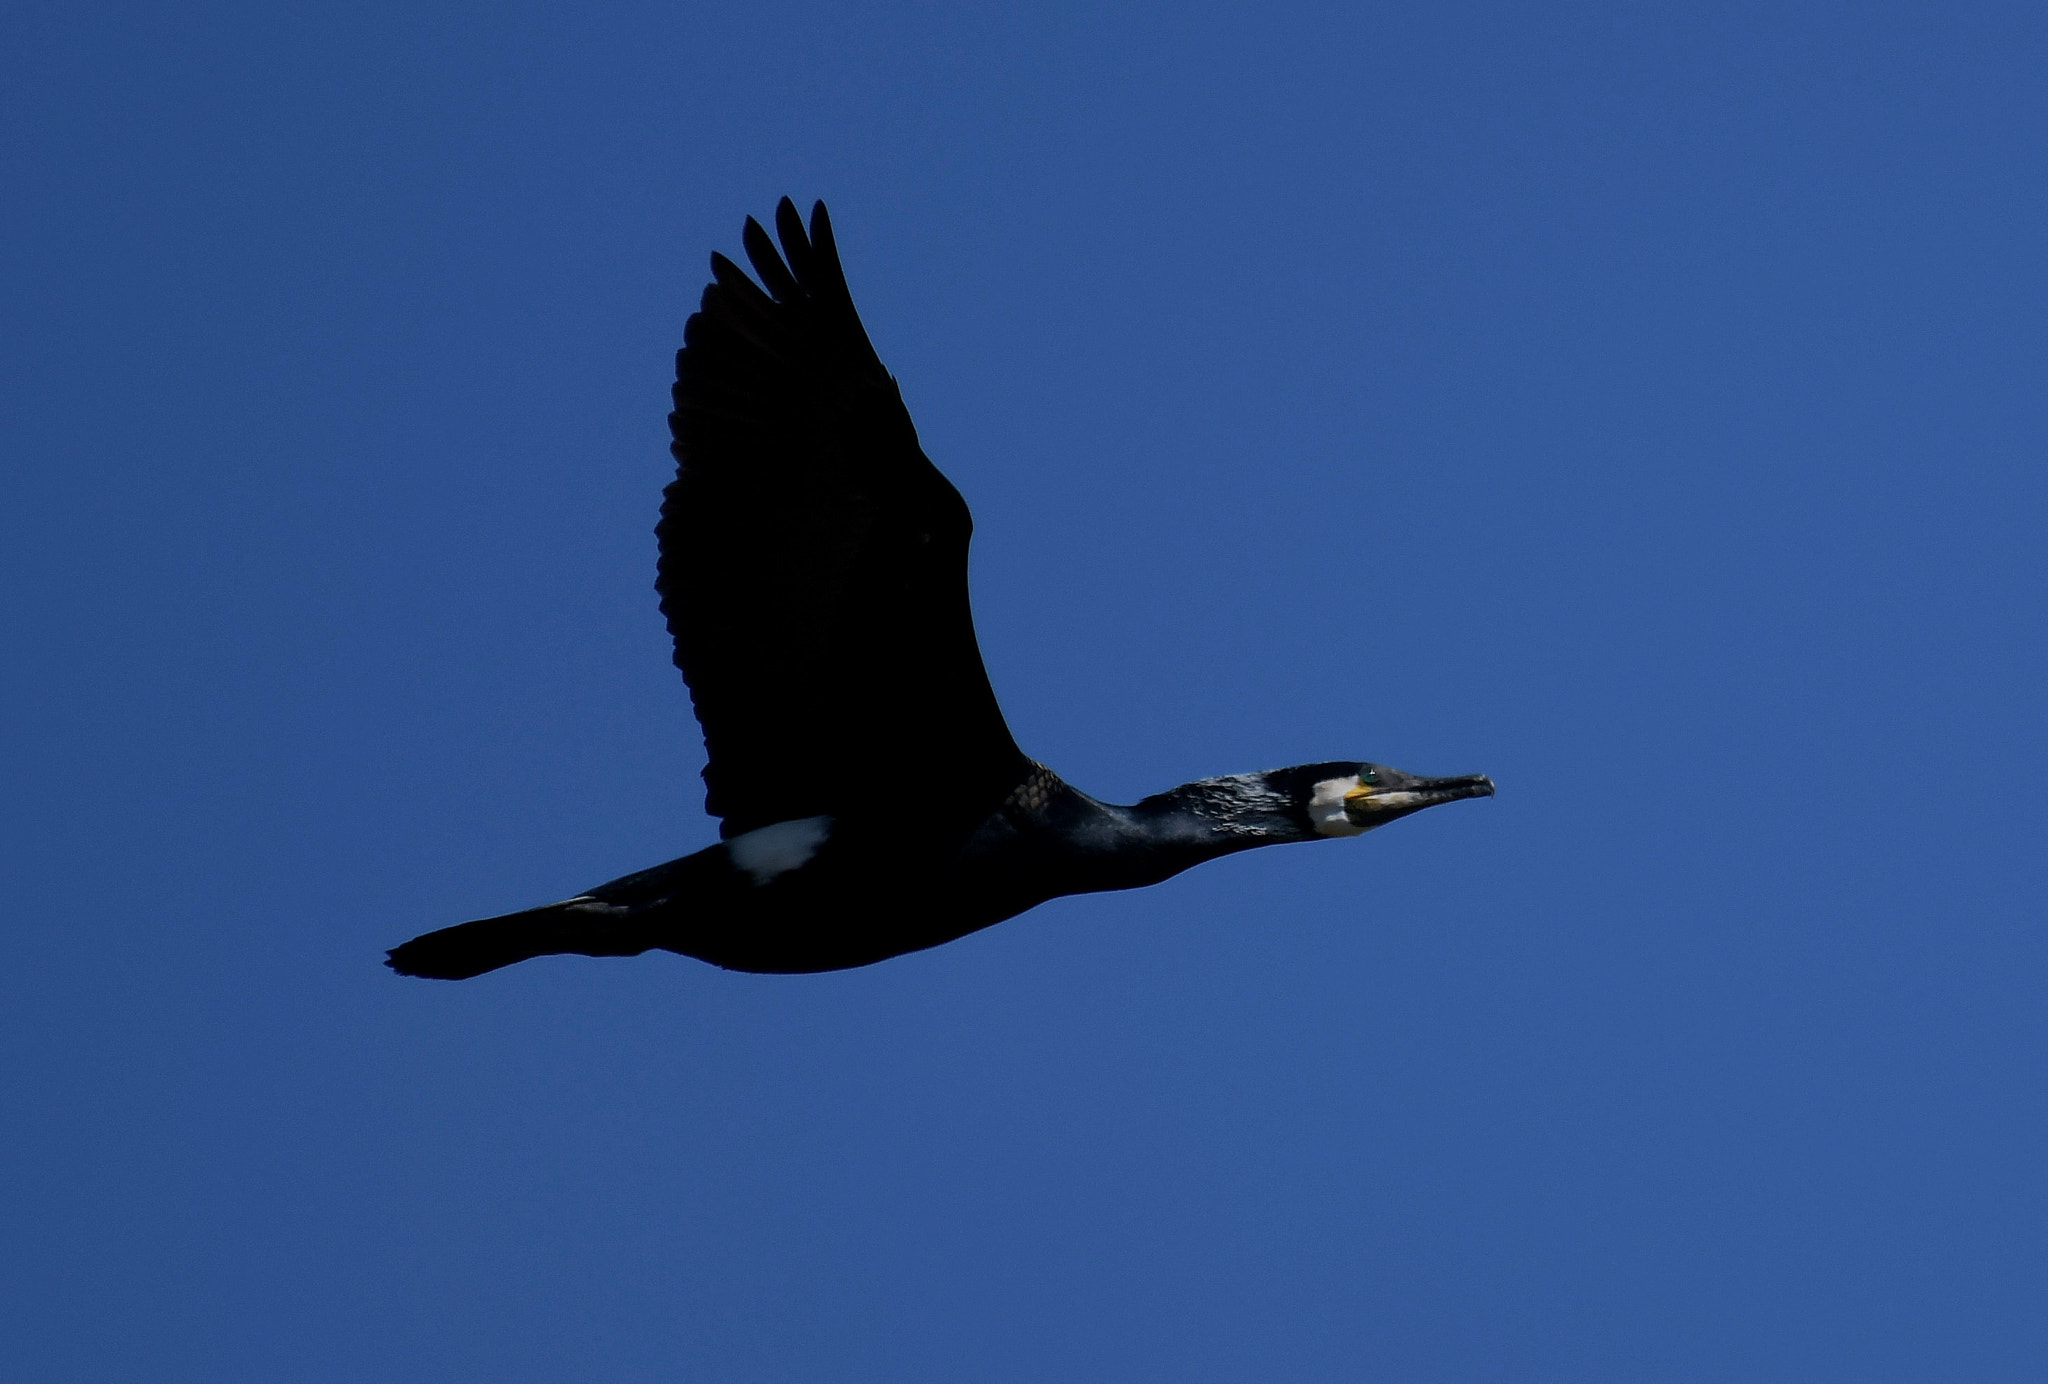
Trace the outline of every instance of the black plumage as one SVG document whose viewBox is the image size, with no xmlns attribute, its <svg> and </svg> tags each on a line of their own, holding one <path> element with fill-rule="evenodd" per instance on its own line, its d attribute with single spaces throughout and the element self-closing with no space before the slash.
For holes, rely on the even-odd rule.
<svg viewBox="0 0 2048 1384">
<path fill-rule="evenodd" d="M 855 311 L 822 202 L 807 230 L 787 198 L 775 214 L 781 253 L 751 217 L 742 240 L 761 287 L 721 254 L 679 351 L 671 426 L 678 469 L 660 510 L 657 592 L 708 748 L 706 810 L 722 819 L 720 844 L 547 906 L 431 932 L 393 950 L 388 964 L 404 974 L 458 979 L 543 954 L 631 955 L 659 947 L 743 971 L 794 972 L 845 968 L 940 944 L 1065 894 L 1149 885 L 1209 858 L 1258 845 L 1355 834 L 1438 802 L 1492 793 L 1483 776 L 1428 780 L 1353 760 L 1199 781 L 1125 808 L 1096 801 L 1025 756 L 1012 739 L 981 662 L 966 585 L 971 516 L 961 496 L 924 454 L 895 382 L 880 362 Z"/>
</svg>

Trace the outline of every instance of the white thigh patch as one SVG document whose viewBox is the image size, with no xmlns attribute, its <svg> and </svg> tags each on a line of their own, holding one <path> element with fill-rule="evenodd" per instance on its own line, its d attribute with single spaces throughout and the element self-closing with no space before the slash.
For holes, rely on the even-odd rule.
<svg viewBox="0 0 2048 1384">
<path fill-rule="evenodd" d="M 772 824 L 732 838 L 725 843 L 729 857 L 736 868 L 748 874 L 756 885 L 765 885 L 778 876 L 807 864 L 829 836 L 834 820 L 831 816 L 816 816 Z"/>
</svg>

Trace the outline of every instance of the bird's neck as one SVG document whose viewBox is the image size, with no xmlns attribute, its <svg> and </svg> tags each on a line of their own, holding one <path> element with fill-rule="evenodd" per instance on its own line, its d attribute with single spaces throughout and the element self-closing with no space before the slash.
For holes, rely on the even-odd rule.
<svg viewBox="0 0 2048 1384">
<path fill-rule="evenodd" d="M 1126 806 L 1105 803 L 1068 785 L 1040 766 L 967 846 L 984 878 L 1011 877 L 1014 896 L 1038 901 L 1059 895 L 1140 887 L 1164 880 L 1205 861 L 1257 846 L 1315 839 L 1313 826 L 1292 796 L 1258 774 L 1199 780 Z"/>
<path fill-rule="evenodd" d="M 1156 794 L 1120 810 L 1140 840 L 1161 847 L 1194 851 L 1202 860 L 1262 845 L 1315 839 L 1313 826 L 1289 794 L 1271 785 L 1264 774 L 1244 774 L 1199 780 Z"/>
</svg>

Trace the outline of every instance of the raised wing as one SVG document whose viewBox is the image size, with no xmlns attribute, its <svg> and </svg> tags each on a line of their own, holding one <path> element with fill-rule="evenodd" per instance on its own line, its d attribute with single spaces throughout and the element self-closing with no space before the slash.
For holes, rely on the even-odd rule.
<svg viewBox="0 0 2048 1384">
<path fill-rule="evenodd" d="M 775 214 L 783 257 L 750 217 L 743 244 L 766 292 L 720 254 L 678 357 L 671 428 L 678 471 L 661 507 L 657 591 L 709 750 L 707 807 L 728 837 L 779 821 L 818 815 L 954 819 L 970 830 L 1026 773 L 989 684 L 972 627 L 966 572 L 972 518 L 957 491 L 922 453 L 912 421 L 862 327 L 845 283 L 824 204 L 815 204 L 809 237 L 787 198 Z"/>
</svg>

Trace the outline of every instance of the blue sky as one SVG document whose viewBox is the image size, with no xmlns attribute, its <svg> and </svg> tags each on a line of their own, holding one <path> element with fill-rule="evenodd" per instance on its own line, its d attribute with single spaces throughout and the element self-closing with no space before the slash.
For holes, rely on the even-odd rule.
<svg viewBox="0 0 2048 1384">
<path fill-rule="evenodd" d="M 2048 1367 L 2043 812 L 2048 402 L 2048 20 L 2024 5 L 1084 6 L 23 5 L 0 21 L 5 623 L 4 1233 L 6 1353 L 34 1380 L 2037 1380 Z M 977 621 L 995 685 L 1024 748 L 1091 792 L 1123 801 L 1201 775 L 1346 756 L 1497 778 L 1503 792 L 1345 843 L 1250 853 L 1140 893 L 1064 901 L 937 951 L 822 978 L 738 977 L 678 958 L 540 961 L 458 986 L 399 981 L 378 960 L 415 931 L 546 900 L 707 843 L 698 743 L 650 589 L 670 358 L 714 250 L 783 194 L 830 201 L 856 299 L 936 458 L 974 505 Z"/>
</svg>

